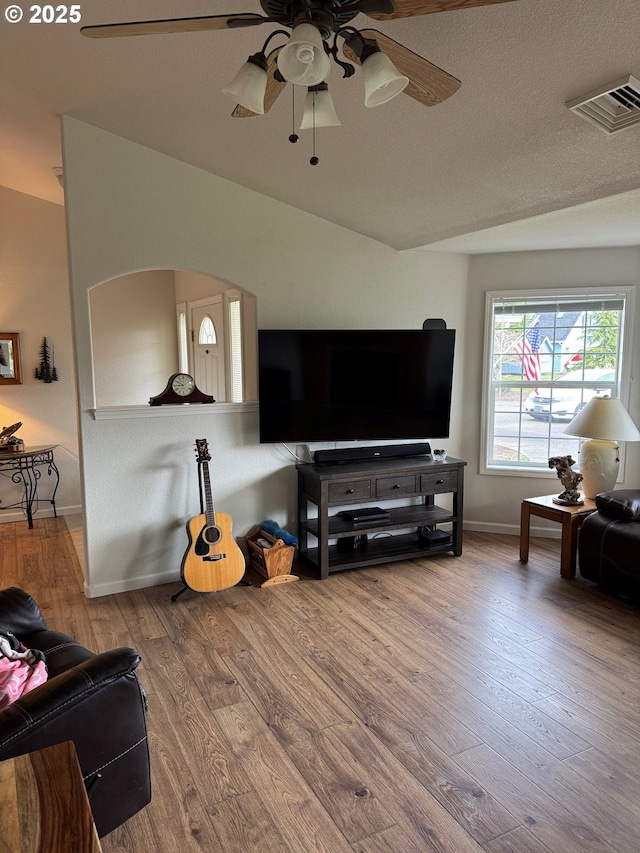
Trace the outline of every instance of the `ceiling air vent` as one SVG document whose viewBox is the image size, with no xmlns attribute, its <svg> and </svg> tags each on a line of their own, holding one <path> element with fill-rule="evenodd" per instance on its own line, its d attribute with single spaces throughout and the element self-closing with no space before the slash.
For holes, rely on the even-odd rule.
<svg viewBox="0 0 640 853">
<path fill-rule="evenodd" d="M 608 134 L 612 134 L 628 128 L 640 122 L 640 81 L 630 75 L 566 103 L 570 110 L 596 126 Z"/>
</svg>

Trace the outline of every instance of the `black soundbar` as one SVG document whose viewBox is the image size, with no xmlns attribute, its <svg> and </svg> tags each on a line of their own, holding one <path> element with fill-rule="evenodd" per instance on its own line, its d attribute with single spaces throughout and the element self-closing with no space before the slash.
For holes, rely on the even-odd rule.
<svg viewBox="0 0 640 853">
<path fill-rule="evenodd" d="M 323 464 L 334 463 L 343 463 L 379 459 L 409 457 L 430 454 L 431 448 L 428 442 L 403 444 L 366 446 L 358 447 L 320 450 L 316 450 L 313 455 L 314 462 Z"/>
</svg>

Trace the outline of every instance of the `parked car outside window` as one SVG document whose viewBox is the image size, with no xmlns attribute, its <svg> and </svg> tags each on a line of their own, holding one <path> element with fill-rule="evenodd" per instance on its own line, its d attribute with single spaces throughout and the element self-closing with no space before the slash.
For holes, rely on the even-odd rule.
<svg viewBox="0 0 640 853">
<path fill-rule="evenodd" d="M 563 388 L 559 385 L 534 389 L 527 397 L 524 404 L 524 411 L 533 418 L 539 420 L 564 420 L 569 421 L 595 396 L 605 397 L 610 396 L 616 381 L 616 375 L 614 370 L 605 368 L 593 368 L 589 369 L 572 371 L 558 377 L 557 383 L 568 382 L 603 382 L 603 388 Z"/>
</svg>

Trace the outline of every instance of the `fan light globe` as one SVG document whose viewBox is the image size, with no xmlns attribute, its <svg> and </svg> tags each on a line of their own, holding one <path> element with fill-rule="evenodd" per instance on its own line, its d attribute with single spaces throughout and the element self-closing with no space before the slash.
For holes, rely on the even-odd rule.
<svg viewBox="0 0 640 853">
<path fill-rule="evenodd" d="M 279 71 L 288 82 L 298 85 L 313 86 L 323 81 L 330 71 L 330 57 L 326 54 L 319 30 L 310 23 L 302 23 L 293 29 L 289 42 L 280 51 L 277 62 Z"/>
<path fill-rule="evenodd" d="M 366 58 L 362 64 L 362 68 L 365 92 L 365 106 L 374 107 L 386 103 L 405 89 L 409 82 L 409 78 L 400 73 L 389 58 L 380 51 L 376 51 Z"/>
<path fill-rule="evenodd" d="M 264 102 L 267 84 L 267 71 L 252 61 L 247 61 L 240 69 L 229 85 L 222 89 L 223 93 L 233 98 L 236 102 L 252 112 L 260 115 L 264 115 Z"/>
<path fill-rule="evenodd" d="M 300 126 L 300 130 L 315 128 L 341 126 L 341 123 L 336 113 L 332 99 L 326 84 L 320 84 L 319 86 L 309 90 L 305 98 L 303 116 Z"/>
</svg>

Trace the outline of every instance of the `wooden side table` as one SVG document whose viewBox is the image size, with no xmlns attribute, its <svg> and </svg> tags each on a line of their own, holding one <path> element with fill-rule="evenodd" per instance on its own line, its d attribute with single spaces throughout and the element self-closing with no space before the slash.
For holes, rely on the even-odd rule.
<svg viewBox="0 0 640 853">
<path fill-rule="evenodd" d="M 100 853 L 101 849 L 73 743 L 66 742 L 0 762 L 0 810 L 2 817 L 0 828 L 0 850 L 20 853 Z"/>
<path fill-rule="evenodd" d="M 528 562 L 530 530 L 530 516 L 535 515 L 561 524 L 561 576 L 568 579 L 575 578 L 578 530 L 583 520 L 596 509 L 595 501 L 585 498 L 582 505 L 562 505 L 554 503 L 553 499 L 556 495 L 545 496 L 524 499 L 521 508 L 520 543 L 520 560 L 524 563 Z"/>
</svg>

